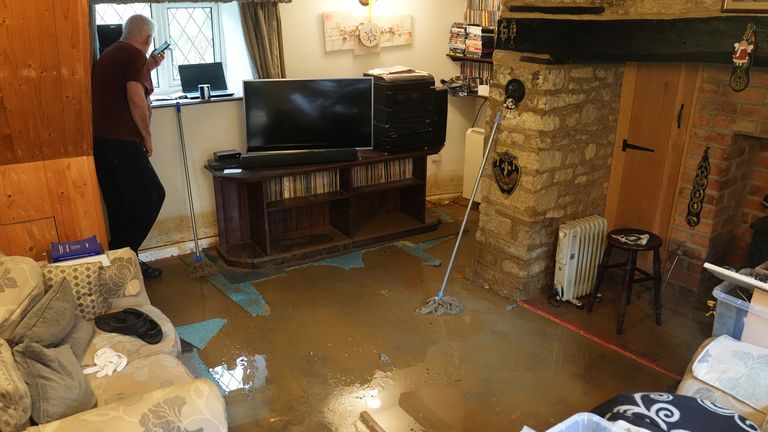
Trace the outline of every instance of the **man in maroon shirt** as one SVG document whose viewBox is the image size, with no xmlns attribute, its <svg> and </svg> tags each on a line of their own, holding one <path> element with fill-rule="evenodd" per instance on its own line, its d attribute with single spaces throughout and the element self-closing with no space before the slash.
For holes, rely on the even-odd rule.
<svg viewBox="0 0 768 432">
<path fill-rule="evenodd" d="M 154 150 L 150 128 L 151 107 L 149 97 L 154 89 L 149 73 L 164 60 L 164 54 L 146 55 L 151 44 L 154 31 L 154 21 L 142 15 L 133 15 L 124 23 L 122 38 L 103 52 L 94 67 L 92 85 L 94 156 L 98 180 L 106 206 L 110 233 L 109 249 L 129 247 L 136 253 L 148 234 L 158 215 L 165 197 L 165 190 L 149 160 Z M 158 277 L 163 271 L 140 261 L 143 275 L 147 278 Z"/>
</svg>

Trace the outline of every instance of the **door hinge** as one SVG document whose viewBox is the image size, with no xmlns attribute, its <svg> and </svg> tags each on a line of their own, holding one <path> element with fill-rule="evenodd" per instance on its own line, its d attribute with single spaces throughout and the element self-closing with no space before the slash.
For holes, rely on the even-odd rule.
<svg viewBox="0 0 768 432">
<path fill-rule="evenodd" d="M 633 150 L 645 152 L 655 152 L 655 150 L 651 148 L 644 147 L 637 145 L 629 143 L 627 139 L 624 139 L 622 143 L 621 152 L 625 152 L 628 150 Z"/>
</svg>

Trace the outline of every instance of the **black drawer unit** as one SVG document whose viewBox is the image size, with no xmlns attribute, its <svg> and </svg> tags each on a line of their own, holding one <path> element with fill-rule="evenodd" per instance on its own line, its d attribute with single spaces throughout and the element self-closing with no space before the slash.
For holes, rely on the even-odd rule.
<svg viewBox="0 0 768 432">
<path fill-rule="evenodd" d="M 440 126 L 440 114 L 436 108 L 442 106 L 436 90 L 434 77 L 429 73 L 412 71 L 380 75 L 364 74 L 372 77 L 374 82 L 374 149 L 389 154 L 408 151 L 438 148 L 444 144 L 444 128 Z"/>
</svg>

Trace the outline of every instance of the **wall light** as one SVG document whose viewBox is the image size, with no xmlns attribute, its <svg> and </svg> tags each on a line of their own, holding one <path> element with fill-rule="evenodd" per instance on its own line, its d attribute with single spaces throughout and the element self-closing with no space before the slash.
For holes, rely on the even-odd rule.
<svg viewBox="0 0 768 432">
<path fill-rule="evenodd" d="M 370 0 L 359 0 L 360 4 L 364 6 L 368 6 Z"/>
</svg>

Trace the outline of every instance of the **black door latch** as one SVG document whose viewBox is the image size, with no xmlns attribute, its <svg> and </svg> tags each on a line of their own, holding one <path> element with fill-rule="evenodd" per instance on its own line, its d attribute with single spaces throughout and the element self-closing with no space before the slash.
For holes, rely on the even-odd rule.
<svg viewBox="0 0 768 432">
<path fill-rule="evenodd" d="M 644 147 L 637 145 L 629 143 L 627 139 L 624 139 L 622 143 L 621 152 L 625 152 L 628 150 L 633 150 L 647 152 L 655 152 L 655 150 L 651 148 Z"/>
</svg>

